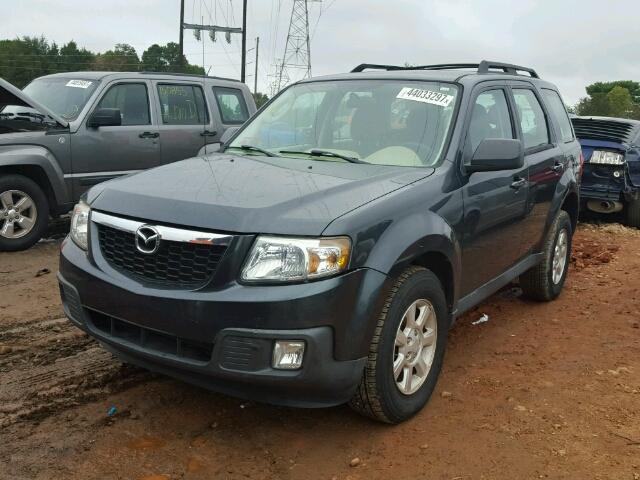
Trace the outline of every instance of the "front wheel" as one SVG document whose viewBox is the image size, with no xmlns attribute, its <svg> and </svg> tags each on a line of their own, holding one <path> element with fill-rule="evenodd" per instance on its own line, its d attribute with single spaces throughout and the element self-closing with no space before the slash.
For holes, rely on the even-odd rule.
<svg viewBox="0 0 640 480">
<path fill-rule="evenodd" d="M 425 268 L 414 266 L 406 269 L 397 279 L 380 313 L 361 382 L 349 405 L 361 414 L 386 423 L 399 423 L 415 415 L 426 404 L 434 389 L 442 366 L 449 324 L 449 313 L 443 288 L 437 276 Z"/>
<path fill-rule="evenodd" d="M 9 175 L 0 177 L 0 251 L 15 251 L 27 249 L 33 245 L 42 237 L 48 225 L 49 214 L 47 198 L 39 186 L 32 180 L 21 175 Z"/>
<path fill-rule="evenodd" d="M 571 252 L 572 236 L 572 226 L 570 218 L 567 212 L 561 210 L 556 217 L 550 229 L 542 251 L 543 259 L 540 263 L 520 276 L 520 284 L 525 296 L 531 299 L 539 301 L 551 301 L 559 295 L 564 285 L 568 271 Z"/>
</svg>

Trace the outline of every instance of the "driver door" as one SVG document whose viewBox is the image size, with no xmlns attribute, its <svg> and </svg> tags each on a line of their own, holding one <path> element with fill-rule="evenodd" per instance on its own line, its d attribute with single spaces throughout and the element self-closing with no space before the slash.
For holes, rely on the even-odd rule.
<svg viewBox="0 0 640 480">
<path fill-rule="evenodd" d="M 74 194 L 76 198 L 93 185 L 112 178 L 157 166 L 160 162 L 160 153 L 159 130 L 152 110 L 154 103 L 150 101 L 151 90 L 149 82 L 141 80 L 114 81 L 104 89 L 87 117 L 76 134 L 72 136 L 73 182 Z M 106 126 L 95 128 L 87 126 L 87 120 L 98 108 L 119 108 L 123 123 L 119 126 Z"/>
</svg>

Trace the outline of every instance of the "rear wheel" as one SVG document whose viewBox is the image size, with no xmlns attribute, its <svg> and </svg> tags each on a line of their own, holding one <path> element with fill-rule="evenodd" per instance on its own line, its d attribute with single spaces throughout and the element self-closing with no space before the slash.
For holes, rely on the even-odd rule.
<svg viewBox="0 0 640 480">
<path fill-rule="evenodd" d="M 627 225 L 636 228 L 640 228 L 640 199 L 636 199 L 628 202 L 626 209 L 627 217 Z"/>
<path fill-rule="evenodd" d="M 44 193 L 37 184 L 30 179 L 20 175 L 7 175 L 0 178 L 0 251 L 14 251 L 27 249 L 36 243 L 42 236 L 46 230 L 49 216 L 47 199 Z"/>
<path fill-rule="evenodd" d="M 555 299 L 560 293 L 566 279 L 570 259 L 572 235 L 572 225 L 568 212 L 560 211 L 551 227 L 543 248 L 543 261 L 520 276 L 520 284 L 526 297 L 539 301 L 549 301 Z"/>
<path fill-rule="evenodd" d="M 438 278 L 430 270 L 415 266 L 407 269 L 399 276 L 381 311 L 371 345 L 367 362 L 360 385 L 350 404 L 353 409 L 376 420 L 389 423 L 400 423 L 420 411 L 430 397 L 434 389 L 442 366 L 449 324 L 449 314 L 443 289 Z"/>
</svg>

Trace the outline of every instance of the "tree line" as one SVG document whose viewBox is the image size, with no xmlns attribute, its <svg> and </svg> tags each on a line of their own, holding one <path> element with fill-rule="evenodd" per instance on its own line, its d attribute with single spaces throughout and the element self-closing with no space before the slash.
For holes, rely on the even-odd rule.
<svg viewBox="0 0 640 480">
<path fill-rule="evenodd" d="M 171 42 L 164 45 L 153 44 L 143 52 L 140 58 L 133 46 L 123 43 L 116 44 L 114 48 L 103 53 L 98 53 L 79 47 L 73 40 L 59 47 L 56 43 L 50 43 L 43 37 L 24 37 L 20 39 L 0 40 L 0 77 L 23 89 L 34 78 L 53 73 L 76 71 L 149 71 L 204 74 L 204 70 L 201 66 L 191 65 L 183 54 L 181 58 L 178 44 Z"/>
<path fill-rule="evenodd" d="M 577 115 L 590 116 L 604 116 L 635 119 L 640 120 L 640 82 L 629 80 L 622 81 L 602 82 L 597 82 L 586 87 L 587 97 L 582 98 L 572 109 Z"/>
</svg>

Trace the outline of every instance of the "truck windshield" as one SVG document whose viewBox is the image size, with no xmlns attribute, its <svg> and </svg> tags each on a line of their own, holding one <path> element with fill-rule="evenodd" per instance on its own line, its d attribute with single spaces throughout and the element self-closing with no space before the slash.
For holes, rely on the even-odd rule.
<svg viewBox="0 0 640 480">
<path fill-rule="evenodd" d="M 79 79 L 80 78 L 43 78 L 35 80 L 25 87 L 23 91 L 31 98 L 50 109 L 53 112 L 70 121 L 75 120 L 97 87 L 98 82 L 94 80 Z"/>
<path fill-rule="evenodd" d="M 242 149 L 246 155 L 264 155 L 265 151 L 275 155 L 309 158 L 325 161 L 349 161 L 357 163 L 419 167 L 436 165 L 441 157 L 452 122 L 458 89 L 454 84 L 433 82 L 384 80 L 349 80 L 345 81 L 323 81 L 297 84 L 287 89 L 252 120 L 230 145 L 228 149 Z"/>
</svg>

